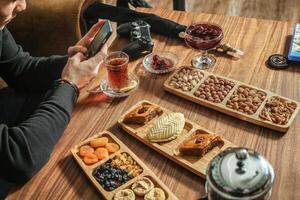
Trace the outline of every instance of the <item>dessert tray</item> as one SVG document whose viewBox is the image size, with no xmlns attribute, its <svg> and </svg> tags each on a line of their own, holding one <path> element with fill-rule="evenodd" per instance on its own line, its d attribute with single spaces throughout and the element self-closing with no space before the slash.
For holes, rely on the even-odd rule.
<svg viewBox="0 0 300 200">
<path fill-rule="evenodd" d="M 104 131 L 85 140 L 74 147 L 71 151 L 75 159 L 90 180 L 106 200 L 116 200 L 129 199 L 127 200 L 141 199 L 150 200 L 154 198 L 160 200 L 168 199 L 169 200 L 179 200 L 152 171 L 124 144 L 111 133 L 112 132 Z"/>
<path fill-rule="evenodd" d="M 292 123 L 298 112 L 300 104 L 298 102 L 262 89 L 225 77 L 213 74 L 209 72 L 187 66 L 183 66 L 174 72 L 164 83 L 164 89 L 169 92 L 196 103 L 243 120 L 265 127 L 281 132 L 286 132 Z"/>
<path fill-rule="evenodd" d="M 228 147 L 234 147 L 235 145 L 228 141 L 202 127 L 184 118 L 183 113 L 173 112 L 165 108 L 145 100 L 139 102 L 121 116 L 118 122 L 123 129 L 131 135 L 158 152 L 201 177 L 205 178 L 206 174 L 206 168 L 213 157 Z"/>
</svg>

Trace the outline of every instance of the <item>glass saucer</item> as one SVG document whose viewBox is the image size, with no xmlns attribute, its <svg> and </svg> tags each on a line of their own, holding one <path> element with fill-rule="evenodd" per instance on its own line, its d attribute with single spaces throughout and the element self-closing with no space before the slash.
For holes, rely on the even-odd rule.
<svg viewBox="0 0 300 200">
<path fill-rule="evenodd" d="M 118 91 L 111 89 L 108 85 L 107 77 L 101 81 L 100 86 L 100 90 L 106 95 L 113 98 L 117 98 L 129 96 L 131 93 L 137 89 L 139 85 L 139 81 L 138 77 L 133 74 L 129 74 L 128 78 L 129 78 L 128 82 L 129 82 L 128 86 L 123 88 L 122 88 Z"/>
<path fill-rule="evenodd" d="M 164 51 L 166 52 L 159 52 L 151 53 L 145 56 L 143 60 L 143 65 L 146 70 L 151 73 L 158 74 L 163 74 L 168 73 L 174 70 L 175 70 L 179 60 L 177 56 L 177 55 L 173 54 L 175 53 Z M 165 69 L 155 69 L 152 67 L 153 57 L 154 55 L 158 55 L 159 57 L 163 57 L 169 59 L 173 62 L 173 66 L 169 68 Z"/>
</svg>

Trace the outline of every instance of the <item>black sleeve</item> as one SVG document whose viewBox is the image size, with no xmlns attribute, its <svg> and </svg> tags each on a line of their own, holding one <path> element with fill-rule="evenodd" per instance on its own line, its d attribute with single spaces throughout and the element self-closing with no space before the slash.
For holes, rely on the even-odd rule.
<svg viewBox="0 0 300 200">
<path fill-rule="evenodd" d="M 9 86 L 16 89 L 20 91 L 31 92 L 37 92 L 46 91 L 53 84 L 54 80 L 60 78 L 63 68 L 67 61 L 67 56 L 34 57 L 30 56 L 29 53 L 23 51 L 22 47 L 16 44 L 16 43 L 9 31 L 5 28 L 2 33 L 2 50 L 0 62 L 0 72 L 1 76 L 6 82 Z"/>
<path fill-rule="evenodd" d="M 0 169 L 0 177 L 10 182 L 18 183 L 22 183 L 32 177 L 45 163 L 48 159 L 51 152 L 54 146 L 61 135 L 70 119 L 72 110 L 77 98 L 76 94 L 72 86 L 66 83 L 63 83 L 54 87 L 48 91 L 43 102 L 38 107 L 32 115 L 25 121 L 14 127 L 9 127 L 4 124 L 0 124 L 0 158 L 1 162 Z"/>
</svg>

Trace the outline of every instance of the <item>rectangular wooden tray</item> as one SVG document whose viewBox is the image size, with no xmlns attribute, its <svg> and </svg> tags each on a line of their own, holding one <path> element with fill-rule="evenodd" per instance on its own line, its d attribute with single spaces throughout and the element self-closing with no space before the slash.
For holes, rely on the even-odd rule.
<svg viewBox="0 0 300 200">
<path fill-rule="evenodd" d="M 272 92 L 261 89 L 248 84 L 243 83 L 229 78 L 218 75 L 202 70 L 186 66 L 183 66 L 175 71 L 164 83 L 164 89 L 167 91 L 183 98 L 204 106 L 211 108 L 218 111 L 229 115 L 243 120 L 249 122 L 268 128 L 281 132 L 287 132 L 294 119 L 298 113 L 300 104 L 297 102 L 288 98 L 272 93 Z M 255 113 L 253 115 L 249 115 L 232 109 L 227 107 L 226 104 L 229 99 L 234 92 L 239 86 L 244 86 L 248 87 L 265 92 L 267 95 L 266 97 Z M 295 110 L 289 120 L 285 125 L 276 124 L 270 121 L 264 120 L 258 116 L 268 100 L 274 96 L 276 96 L 286 100 L 294 102 L 297 106 Z M 194 96 L 194 93 L 199 87 L 209 76 L 214 76 L 226 79 L 231 81 L 235 83 L 235 85 L 227 95 L 224 100 L 220 103 L 214 103 L 198 97 Z M 182 91 L 181 89 L 177 89 L 169 85 L 170 82 L 174 75 L 180 72 L 182 68 L 190 68 L 188 69 L 199 71 L 204 74 L 203 78 L 195 85 L 191 91 Z"/>
<path fill-rule="evenodd" d="M 162 143 L 152 143 L 148 140 L 146 136 L 148 131 L 158 119 L 172 112 L 174 112 L 160 106 L 163 111 L 163 114 L 153 119 L 144 125 L 128 124 L 123 123 L 123 120 L 126 114 L 140 105 L 145 102 L 155 105 L 157 105 L 153 103 L 145 100 L 139 102 L 122 115 L 118 121 L 119 125 L 127 132 L 131 135 L 159 153 L 170 159 L 180 165 L 199 176 L 205 178 L 206 174 L 206 169 L 210 161 L 220 152 L 229 147 L 235 147 L 235 145 L 223 138 L 225 145 L 220 149 L 217 147 L 208 152 L 205 156 L 201 158 L 193 156 L 182 156 L 178 154 L 178 147 L 187 139 L 197 130 L 201 130 L 207 133 L 212 134 L 212 132 L 192 122 L 185 118 L 185 125 L 183 130 L 181 134 L 175 139 L 171 141 Z"/>
<path fill-rule="evenodd" d="M 104 131 L 91 137 L 83 141 L 71 149 L 72 154 L 79 165 L 87 176 L 97 189 L 103 196 L 106 200 L 112 200 L 116 192 L 120 191 L 120 190 L 128 188 L 138 179 L 142 177 L 148 177 L 154 183 L 155 187 L 159 187 L 165 191 L 166 199 L 171 200 L 179 200 L 165 185 L 139 158 L 123 143 L 110 132 L 108 131 Z M 135 177 L 119 187 L 112 191 L 106 191 L 97 181 L 92 174 L 93 170 L 103 164 L 110 159 L 111 159 L 118 153 L 122 153 L 124 152 L 130 155 L 143 170 L 141 174 Z M 82 160 L 78 154 L 79 148 L 83 145 L 87 144 L 94 138 L 100 137 L 104 136 L 109 138 L 109 142 L 111 141 L 118 144 L 121 148 L 117 152 L 109 156 L 109 158 L 104 159 L 90 166 L 85 164 Z M 136 196 L 137 200 L 144 198 Z"/>
</svg>

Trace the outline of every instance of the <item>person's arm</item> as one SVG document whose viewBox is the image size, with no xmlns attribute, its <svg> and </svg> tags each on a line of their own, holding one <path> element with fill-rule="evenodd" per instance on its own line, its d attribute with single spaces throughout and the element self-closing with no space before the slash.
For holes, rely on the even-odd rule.
<svg viewBox="0 0 300 200">
<path fill-rule="evenodd" d="M 0 177 L 10 182 L 19 183 L 23 183 L 32 177 L 45 163 L 49 158 L 49 156 L 53 148 L 66 126 L 70 119 L 72 110 L 77 98 L 77 95 L 73 87 L 67 83 L 63 83 L 53 87 L 53 88 L 48 91 L 43 102 L 39 105 L 32 115 L 25 121 L 18 125 L 13 127 L 9 127 L 4 124 L 0 124 L 0 158 L 1 162 L 0 169 Z"/>
<path fill-rule="evenodd" d="M 32 92 L 36 92 L 45 91 L 52 85 L 54 81 L 60 78 L 62 71 L 67 61 L 68 57 L 66 56 L 35 57 L 30 56 L 29 53 L 23 51 L 22 47 L 16 44 L 16 43 L 9 31 L 5 28 L 2 34 L 2 50 L 0 62 L 0 73 L 2 77 L 10 87 L 14 88 L 21 91 Z"/>
<path fill-rule="evenodd" d="M 87 59 L 82 52 L 82 47 L 88 47 L 88 46 L 104 22 L 102 21 L 94 25 L 91 29 L 74 47 L 70 47 L 69 51 L 70 57 L 64 67 L 63 71 L 59 77 L 63 77 L 61 82 L 48 91 L 44 99 L 32 114 L 23 122 L 13 127 L 9 127 L 4 124 L 0 124 L 0 181 L 3 176 L 7 182 L 20 183 L 25 181 L 32 177 L 43 165 L 48 159 L 53 147 L 62 133 L 67 124 L 70 119 L 72 110 L 78 95 L 78 88 L 84 87 L 91 79 L 95 77 L 104 58 L 107 52 L 107 48 L 106 44 L 94 57 Z"/>
</svg>

